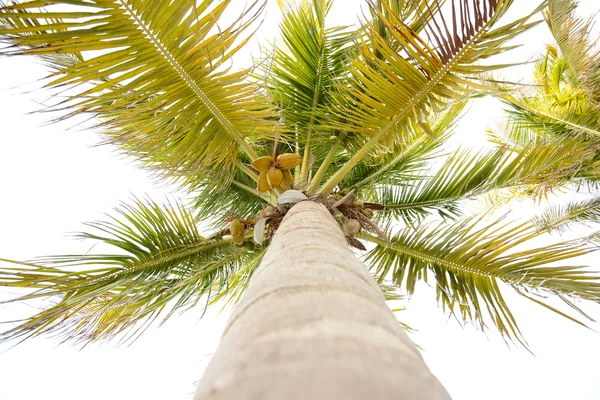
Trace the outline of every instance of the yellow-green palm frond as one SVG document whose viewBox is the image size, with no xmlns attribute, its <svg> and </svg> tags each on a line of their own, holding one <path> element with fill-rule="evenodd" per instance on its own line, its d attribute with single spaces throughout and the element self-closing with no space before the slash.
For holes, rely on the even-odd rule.
<svg viewBox="0 0 600 400">
<path fill-rule="evenodd" d="M 528 194 L 538 198 L 544 197 L 546 193 L 557 188 L 571 188 L 595 191 L 600 187 L 600 142 L 597 137 L 593 136 L 572 135 L 558 130 L 553 131 L 550 125 L 545 131 L 539 127 L 534 127 L 511 118 L 504 133 L 492 139 L 502 146 L 507 146 L 517 153 L 522 152 L 525 148 L 530 147 L 535 151 L 535 147 L 546 148 L 552 153 L 551 147 L 556 148 L 563 157 L 553 158 L 554 162 L 549 163 L 543 173 L 537 175 L 536 179 L 524 184 L 516 191 L 522 194 Z"/>
<path fill-rule="evenodd" d="M 395 43 L 394 36 L 389 34 L 385 26 L 385 21 L 379 21 L 379 16 L 382 15 L 387 19 L 392 15 L 399 19 L 414 32 L 421 32 L 424 28 L 441 8 L 446 0 L 415 0 L 411 1 L 401 0 L 378 0 L 372 3 L 375 7 L 371 7 L 370 11 L 374 26 L 377 26 L 380 36 L 389 40 L 390 43 Z"/>
<path fill-rule="evenodd" d="M 296 3 L 280 0 L 279 4 L 283 13 L 283 20 L 280 27 L 280 35 L 273 50 L 273 54 L 265 65 L 266 84 L 274 103 L 280 106 L 287 130 L 294 133 L 295 146 L 303 146 L 303 163 L 301 169 L 303 179 L 307 178 L 309 161 L 312 153 L 315 160 L 321 163 L 335 138 L 328 126 L 330 125 L 328 109 L 331 103 L 334 82 L 347 71 L 347 50 L 356 33 L 343 27 L 326 27 L 326 18 L 332 4 L 332 0 L 304 0 Z"/>
<path fill-rule="evenodd" d="M 569 202 L 566 204 L 561 204 L 550 206 L 545 209 L 543 213 L 533 218 L 534 223 L 539 229 L 549 232 L 556 232 L 560 233 L 567 232 L 569 228 L 576 224 L 596 224 L 600 219 L 600 197 L 594 197 L 589 199 Z"/>
<path fill-rule="evenodd" d="M 247 259 L 242 267 L 238 269 L 229 277 L 227 290 L 222 290 L 214 295 L 209 304 L 214 304 L 224 300 L 224 306 L 238 303 L 248 286 L 253 275 L 260 263 L 264 254 L 265 249 L 256 248 L 247 254 Z"/>
<path fill-rule="evenodd" d="M 229 277 L 259 254 L 242 246 L 234 245 L 231 237 L 204 238 L 199 233 L 191 213 L 179 204 L 162 206 L 152 202 L 136 200 L 132 205 L 123 204 L 118 210 L 118 216 L 106 221 L 87 223 L 94 232 L 79 234 L 80 238 L 92 241 L 107 253 L 47 257 L 34 264 L 25 264 L 0 269 L 0 286 L 37 289 L 14 300 L 49 299 L 55 304 L 22 321 L 19 325 L 0 334 L 0 341 L 19 339 L 46 334 L 50 334 L 84 343 L 127 333 L 133 337 L 139 328 L 153 321 L 162 313 L 165 319 L 178 310 L 194 307 L 201 301 L 210 301 L 230 284 Z"/>
<path fill-rule="evenodd" d="M 593 18 L 583 19 L 576 16 L 577 1 L 571 0 L 551 0 L 546 14 L 546 19 L 563 57 L 567 65 L 596 108 L 600 109 L 600 55 L 600 51 L 595 40 L 592 40 L 592 32 Z"/>
<path fill-rule="evenodd" d="M 480 83 L 484 73 L 504 66 L 501 65 L 479 65 L 481 61 L 510 49 L 506 42 L 536 24 L 530 21 L 532 15 L 496 27 L 496 23 L 508 10 L 513 1 L 479 0 L 462 0 L 451 5 L 449 20 L 441 10 L 435 13 L 421 34 L 415 33 L 396 16 L 389 12 L 387 19 L 379 12 L 379 20 L 383 22 L 387 30 L 401 45 L 394 49 L 379 33 L 378 28 L 368 23 L 365 27 L 367 38 L 359 47 L 359 56 L 351 60 L 351 76 L 341 89 L 340 101 L 334 111 L 345 118 L 339 128 L 364 135 L 370 139 L 353 158 L 322 186 L 320 192 L 329 193 L 367 153 L 379 144 L 384 144 L 389 150 L 401 144 L 405 135 L 421 122 L 425 122 L 429 114 L 437 112 L 456 102 L 480 93 L 488 88 Z"/>
<path fill-rule="evenodd" d="M 585 267 L 554 264 L 590 253 L 597 249 L 585 240 L 567 241 L 536 247 L 532 243 L 543 234 L 531 223 L 508 223 L 498 220 L 481 227 L 481 216 L 450 224 L 408 226 L 390 239 L 389 243 L 366 234 L 361 234 L 361 238 L 375 242 L 378 246 L 367 255 L 366 259 L 379 279 L 391 278 L 395 283 L 405 288 L 409 294 L 414 292 L 416 281 L 432 278 L 435 282 L 438 300 L 443 308 L 467 321 L 472 321 L 483 329 L 490 323 L 494 324 L 504 337 L 514 340 L 523 340 L 514 317 L 502 294 L 500 283 L 504 282 L 514 288 L 521 294 L 574 321 L 583 323 L 577 319 L 547 304 L 542 297 L 536 299 L 535 294 L 555 294 L 569 305 L 574 305 L 572 299 L 583 299 L 600 302 L 600 276 Z"/>
<path fill-rule="evenodd" d="M 577 135 L 594 139 L 600 138 L 600 109 L 597 104 L 600 97 L 600 80 L 595 76 L 600 57 L 595 45 L 590 39 L 592 20 L 586 21 L 575 16 L 576 2 L 569 0 L 552 0 L 545 15 L 551 31 L 557 43 L 557 47 L 548 44 L 546 53 L 536 65 L 535 72 L 535 88 L 512 95 L 503 95 L 504 100 L 510 105 L 511 119 L 517 124 L 534 130 L 541 134 L 564 135 Z"/>
<path fill-rule="evenodd" d="M 397 147 L 391 152 L 380 153 L 376 157 L 364 158 L 348 175 L 344 181 L 344 186 L 350 189 L 371 191 L 373 187 L 381 185 L 402 185 L 413 180 L 418 180 L 424 178 L 423 171 L 429 167 L 432 160 L 441 155 L 441 148 L 447 139 L 452 135 L 467 102 L 465 101 L 456 104 L 443 112 L 432 115 L 428 118 L 427 123 L 421 124 L 406 136 L 402 145 Z M 347 159 L 341 158 L 335 166 L 339 168 Z"/>
<path fill-rule="evenodd" d="M 83 55 L 70 62 L 54 63 L 57 70 L 51 74 L 46 86 L 65 90 L 66 98 L 54 106 L 54 110 L 69 110 L 68 116 L 83 113 L 99 118 L 98 125 L 112 142 L 116 143 L 150 167 L 157 168 L 169 176 L 182 179 L 193 187 L 201 180 L 205 170 L 216 170 L 236 159 L 238 147 L 252 159 L 257 156 L 249 143 L 273 135 L 274 110 L 255 84 L 247 82 L 248 70 L 232 72 L 227 64 L 231 58 L 250 38 L 245 33 L 258 16 L 262 7 L 255 1 L 235 21 L 223 27 L 216 25 L 232 1 L 205 0 L 198 3 L 188 0 L 178 0 L 166 6 L 163 2 L 150 0 L 138 1 L 121 0 L 97 1 L 64 0 L 45 2 L 33 1 L 1 6 L 0 11 L 0 36 L 7 45 L 1 52 L 6 55 L 32 55 L 47 57 Z"/>
<path fill-rule="evenodd" d="M 585 140 L 598 140 L 600 136 L 600 113 L 594 106 L 580 82 L 573 74 L 569 67 L 566 59 L 559 54 L 557 49 L 552 46 L 548 46 L 545 56 L 536 64 L 535 73 L 535 88 L 512 94 L 503 94 L 502 99 L 511 107 L 508 111 L 511 122 L 518 128 L 531 129 L 542 135 L 569 136 L 580 136 Z"/>
<path fill-rule="evenodd" d="M 524 97 L 519 99 L 513 98 L 506 101 L 511 108 L 508 111 L 510 119 L 516 124 L 524 128 L 531 129 L 542 134 L 559 136 L 570 135 L 583 136 L 590 140 L 598 141 L 600 138 L 600 114 L 596 112 L 587 104 L 579 102 L 560 103 L 556 103 L 546 98 L 538 98 Z"/>
<path fill-rule="evenodd" d="M 510 191 L 513 195 L 526 194 L 540 200 L 554 190 L 567 185 L 590 165 L 594 165 L 595 149 L 581 147 L 578 139 L 532 142 L 520 147 L 503 147 L 486 153 L 475 153 L 465 150 L 460 150 L 452 154 L 437 171 L 426 173 L 419 179 L 394 185 L 381 185 L 372 189 L 372 196 L 368 200 L 385 206 L 388 213 L 395 218 L 401 218 L 408 221 L 426 216 L 435 211 L 445 217 L 456 217 L 465 211 L 459 202 L 495 191 Z"/>
<path fill-rule="evenodd" d="M 276 198 L 269 193 L 259 193 L 256 189 L 256 182 L 247 174 L 238 169 L 231 176 L 230 185 L 216 186 L 209 183 L 199 187 L 191 193 L 193 210 L 197 221 L 210 225 L 215 228 L 223 227 L 225 219 L 232 216 L 241 217 L 248 219 L 255 219 L 264 204 L 276 205 Z"/>
</svg>

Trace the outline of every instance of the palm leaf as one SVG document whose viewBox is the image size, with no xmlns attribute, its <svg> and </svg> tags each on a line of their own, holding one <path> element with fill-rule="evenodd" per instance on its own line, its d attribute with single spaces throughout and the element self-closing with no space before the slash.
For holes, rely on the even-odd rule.
<svg viewBox="0 0 600 400">
<path fill-rule="evenodd" d="M 542 135 L 568 136 L 580 136 L 584 140 L 597 140 L 600 136 L 600 115 L 591 102 L 589 96 L 583 89 L 578 79 L 572 74 L 564 57 L 559 56 L 557 49 L 549 45 L 545 55 L 536 65 L 535 82 L 534 90 L 521 91 L 516 94 L 509 94 L 505 93 L 500 97 L 511 107 L 508 111 L 512 123 L 516 128 L 531 129 Z"/>
<path fill-rule="evenodd" d="M 244 266 L 235 271 L 230 277 L 227 282 L 227 290 L 222 290 L 215 295 L 211 302 L 213 304 L 224 300 L 224 307 L 231 304 L 235 304 L 240 301 L 242 296 L 249 284 L 250 280 L 260 263 L 265 252 L 265 248 L 254 248 L 248 255 L 248 259 L 244 264 Z"/>
<path fill-rule="evenodd" d="M 388 153 L 383 153 L 377 158 L 364 160 L 356 166 L 346 178 L 343 185 L 349 189 L 356 189 L 367 188 L 383 184 L 389 184 L 402 185 L 409 181 L 421 179 L 420 174 L 439 153 L 440 148 L 451 135 L 467 102 L 462 102 L 455 105 L 444 112 L 430 117 L 426 124 L 422 124 L 407 136 L 403 145 Z"/>
<path fill-rule="evenodd" d="M 254 257 L 245 248 L 233 245 L 231 237 L 210 239 L 203 238 L 197 230 L 192 214 L 180 205 L 169 205 L 162 207 L 149 201 L 136 200 L 132 205 L 123 205 L 117 210 L 119 215 L 107 221 L 87 223 L 96 232 L 79 234 L 80 238 L 91 240 L 110 251 L 102 254 L 54 256 L 41 259 L 35 264 L 22 263 L 20 267 L 0 268 L 0 285 L 33 289 L 38 289 L 11 301 L 38 299 L 55 299 L 53 305 L 25 320 L 19 325 L 0 334 L 1 341 L 51 334 L 85 343 L 126 333 L 132 338 L 140 327 L 154 320 L 163 312 L 167 319 L 175 310 L 193 308 L 205 296 L 213 297 L 226 288 L 230 276 Z"/>
<path fill-rule="evenodd" d="M 385 20 L 379 20 L 380 15 L 389 20 L 391 18 L 397 18 L 413 31 L 418 33 L 422 31 L 441 8 L 446 0 L 415 0 L 411 1 L 397 0 L 378 0 L 370 9 L 373 25 L 378 27 L 379 35 L 387 40 L 390 44 L 398 44 L 395 40 L 393 35 L 388 34 L 385 24 Z"/>
<path fill-rule="evenodd" d="M 531 243 L 543 233 L 530 223 L 512 224 L 498 220 L 480 228 L 481 217 L 475 217 L 451 224 L 408 226 L 392 237 L 388 243 L 378 238 L 362 233 L 361 238 L 377 243 L 377 247 L 365 257 L 380 280 L 389 277 L 398 285 L 402 285 L 409 294 L 413 293 L 418 280 L 427 280 L 429 272 L 435 281 L 438 299 L 445 310 L 458 314 L 466 321 L 473 321 L 483 329 L 489 322 L 493 323 L 505 337 L 522 341 L 522 337 L 512 313 L 502 294 L 500 281 L 522 291 L 560 295 L 565 297 L 600 301 L 600 277 L 585 267 L 571 266 L 551 266 L 547 265 L 590 253 L 596 249 L 585 241 L 569 241 L 532 248 Z"/>
<path fill-rule="evenodd" d="M 597 140 L 600 135 L 600 116 L 598 105 L 600 97 L 600 80 L 597 74 L 597 66 L 600 61 L 600 54 L 594 43 L 590 41 L 592 20 L 584 20 L 575 16 L 576 2 L 569 0 L 551 0 L 545 16 L 549 27 L 557 43 L 558 48 L 549 45 L 545 56 L 537 63 L 535 73 L 536 84 L 534 93 L 527 91 L 514 95 L 503 95 L 504 100 L 511 106 L 511 118 L 517 124 L 534 130 L 541 134 L 566 135 L 578 135 L 590 140 Z"/>
<path fill-rule="evenodd" d="M 266 99 L 257 92 L 258 87 L 246 81 L 249 71 L 230 72 L 225 64 L 248 39 L 242 35 L 257 17 L 260 8 L 255 1 L 232 24 L 220 29 L 216 24 L 232 1 L 203 0 L 198 6 L 190 0 L 177 0 L 165 8 L 161 2 L 152 1 L 132 2 L 126 0 L 92 1 L 65 0 L 48 2 L 32 1 L 0 7 L 0 38 L 10 45 L 1 50 L 4 55 L 33 55 L 45 57 L 61 55 L 84 54 L 84 58 L 62 65 L 54 64 L 59 69 L 50 75 L 48 87 L 69 89 L 68 97 L 55 106 L 55 110 L 70 110 L 67 116 L 84 113 L 100 118 L 98 124 L 108 138 L 152 168 L 158 168 L 169 176 L 179 177 L 192 186 L 202 179 L 204 171 L 218 169 L 236 159 L 238 147 L 252 159 L 257 156 L 249 143 L 261 138 L 273 136 L 273 111 Z"/>
<path fill-rule="evenodd" d="M 383 185 L 374 189 L 371 201 L 385 205 L 387 211 L 397 218 L 402 218 L 407 221 L 427 215 L 432 211 L 437 211 L 445 217 L 455 217 L 463 212 L 460 201 L 503 189 L 531 196 L 537 199 L 544 197 L 552 190 L 570 183 L 581 171 L 586 162 L 592 162 L 596 150 L 581 147 L 578 139 L 535 142 L 511 149 L 504 147 L 485 153 L 472 154 L 468 151 L 462 150 L 455 153 L 435 172 L 416 180 L 400 185 Z"/>
<path fill-rule="evenodd" d="M 448 24 L 442 11 L 434 12 L 421 35 L 415 33 L 390 11 L 387 18 L 379 12 L 379 20 L 400 45 L 396 48 L 390 47 L 388 41 L 380 35 L 378 27 L 371 24 L 366 24 L 367 39 L 360 47 L 360 56 L 351 60 L 351 77 L 342 88 L 341 102 L 337 105 L 336 113 L 344 117 L 340 129 L 363 134 L 370 139 L 343 167 L 322 186 L 320 193 L 329 193 L 369 151 L 379 144 L 385 144 L 390 150 L 421 122 L 425 122 L 428 115 L 438 112 L 452 104 L 488 89 L 477 82 L 485 72 L 504 66 L 498 65 L 475 65 L 480 61 L 510 49 L 505 43 L 537 23 L 528 22 L 531 16 L 525 17 L 496 28 L 495 24 L 508 10 L 513 1 L 480 0 L 460 0 L 457 4 L 453 2 L 450 12 L 451 18 Z"/>
<path fill-rule="evenodd" d="M 570 105 L 550 103 L 547 98 L 543 100 L 546 104 L 541 104 L 541 99 L 529 98 L 516 99 L 514 97 L 506 102 L 512 107 L 509 111 L 510 118 L 517 126 L 548 134 L 559 136 L 569 135 L 576 136 L 582 136 L 588 140 L 594 140 L 598 141 L 600 137 L 600 116 L 584 105 L 568 104 Z"/>
<path fill-rule="evenodd" d="M 593 37 L 592 30 L 593 22 L 592 18 L 585 20 L 576 16 L 577 1 L 571 0 L 551 0 L 546 15 L 546 19 L 554 37 L 569 68 L 596 108 L 600 107 L 600 71 L 598 67 L 600 63 L 600 52 L 596 46 L 595 41 L 589 39 Z"/>
<path fill-rule="evenodd" d="M 557 205 L 548 207 L 541 215 L 534 217 L 533 221 L 539 229 L 550 232 L 566 232 L 568 228 L 575 224 L 596 223 L 600 221 L 600 197 L 595 197 L 590 199 L 579 201 L 573 201 L 563 205 Z"/>
<path fill-rule="evenodd" d="M 329 127 L 327 108 L 331 105 L 333 82 L 347 71 L 347 48 L 356 33 L 343 27 L 326 28 L 325 21 L 332 4 L 332 0 L 304 0 L 295 5 L 279 0 L 279 4 L 284 15 L 280 31 L 282 45 L 274 47 L 272 58 L 265 64 L 266 83 L 274 103 L 280 105 L 287 129 L 295 134 L 296 147 L 303 143 L 304 151 L 302 169 L 302 178 L 306 180 L 308 173 L 308 166 L 311 152 L 318 161 L 322 161 L 330 147 L 333 136 Z"/>
<path fill-rule="evenodd" d="M 192 193 L 192 200 L 193 210 L 196 216 L 197 221 L 210 224 L 214 228 L 223 227 L 224 220 L 231 216 L 241 217 L 245 219 L 252 219 L 256 218 L 263 204 L 276 204 L 275 198 L 268 193 L 260 194 L 255 189 L 256 185 L 255 181 L 249 176 L 238 169 L 234 172 L 230 185 L 213 185 L 207 184 L 199 188 Z"/>
</svg>

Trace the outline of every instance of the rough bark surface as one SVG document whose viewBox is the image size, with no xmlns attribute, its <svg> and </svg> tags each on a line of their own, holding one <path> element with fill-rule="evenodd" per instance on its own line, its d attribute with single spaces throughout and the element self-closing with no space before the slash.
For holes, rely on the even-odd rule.
<svg viewBox="0 0 600 400">
<path fill-rule="evenodd" d="M 197 388 L 194 400 L 242 400 L 246 399 L 275 400 L 387 399 L 402 400 L 434 400 L 451 398 L 426 366 L 418 350 L 408 337 L 386 304 L 378 286 L 362 262 L 354 256 L 336 222 L 322 205 L 307 201 L 293 207 L 280 226 L 261 264 L 256 271 L 244 296 L 231 315 L 219 345 Z"/>
</svg>

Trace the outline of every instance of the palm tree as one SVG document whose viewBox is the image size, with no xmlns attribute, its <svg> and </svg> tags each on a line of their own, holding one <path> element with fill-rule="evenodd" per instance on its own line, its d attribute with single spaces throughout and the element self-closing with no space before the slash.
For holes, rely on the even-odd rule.
<svg viewBox="0 0 600 400">
<path fill-rule="evenodd" d="M 90 230 L 79 237 L 98 243 L 105 253 L 48 257 L 0 269 L 0 285 L 32 289 L 14 301 L 42 298 L 58 299 L 53 305 L 1 334 L 3 342 L 51 334 L 83 344 L 116 336 L 132 341 L 149 323 L 200 304 L 237 303 L 218 350 L 198 386 L 197 398 L 367 397 L 448 398 L 385 303 L 402 289 L 410 294 L 419 280 L 434 281 L 441 308 L 484 329 L 492 325 L 507 339 L 526 344 L 501 290 L 505 284 L 537 303 L 581 324 L 586 315 L 574 316 L 548 303 L 545 296 L 554 295 L 578 311 L 576 300 L 600 300 L 600 280 L 590 269 L 561 263 L 595 250 L 594 237 L 534 246 L 550 229 L 538 220 L 514 222 L 466 212 L 464 201 L 489 194 L 523 193 L 540 198 L 552 188 L 591 178 L 597 149 L 581 131 L 556 141 L 516 135 L 490 152 L 458 151 L 444 157 L 444 147 L 469 98 L 498 93 L 515 104 L 524 100 L 495 86 L 486 76 L 504 65 L 483 62 L 511 48 L 509 40 L 539 23 L 534 18 L 543 8 L 560 43 L 570 41 L 564 30 L 574 29 L 571 0 L 544 1 L 532 14 L 506 21 L 512 0 L 411 1 L 385 0 L 369 3 L 369 15 L 358 29 L 325 25 L 331 0 L 280 3 L 284 13 L 279 44 L 267 51 L 255 68 L 239 71 L 229 68 L 230 61 L 248 40 L 263 5 L 252 2 L 232 23 L 217 25 L 233 2 L 175 0 L 164 8 L 160 2 L 115 0 L 32 1 L 0 7 L 0 31 L 6 55 L 36 55 L 53 69 L 46 86 L 60 90 L 61 98 L 52 108 L 63 118 L 81 114 L 93 118 L 106 139 L 163 179 L 178 183 L 190 193 L 190 203 L 160 204 L 145 198 L 122 204 L 110 220 L 88 223 Z M 590 64 L 573 74 L 593 108 L 598 94 Z M 347 246 L 361 249 L 364 265 Z M 591 107 L 580 112 L 592 119 Z M 528 102 L 522 110 L 536 110 Z"/>
</svg>

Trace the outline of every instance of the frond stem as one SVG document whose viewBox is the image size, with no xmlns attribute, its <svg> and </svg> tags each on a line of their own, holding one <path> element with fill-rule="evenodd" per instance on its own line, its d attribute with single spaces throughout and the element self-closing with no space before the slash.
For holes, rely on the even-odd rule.
<svg viewBox="0 0 600 400">
<path fill-rule="evenodd" d="M 256 173 L 255 173 L 246 165 L 238 160 L 235 161 L 235 166 L 239 168 L 241 171 L 245 173 L 252 179 L 256 182 L 258 181 L 258 177 Z"/>
<path fill-rule="evenodd" d="M 322 163 L 316 173 L 313 177 L 310 183 L 309 191 L 314 190 L 319 184 L 321 180 L 325 174 L 335 155 L 340 145 L 341 138 L 335 142 Z"/>
<path fill-rule="evenodd" d="M 245 191 L 258 197 L 269 203 L 271 205 L 276 207 L 277 205 L 276 201 L 272 199 L 272 196 L 268 196 L 264 194 L 257 191 L 257 190 L 237 181 L 233 180 L 232 183 L 233 184 L 241 189 L 245 190 Z"/>
</svg>

